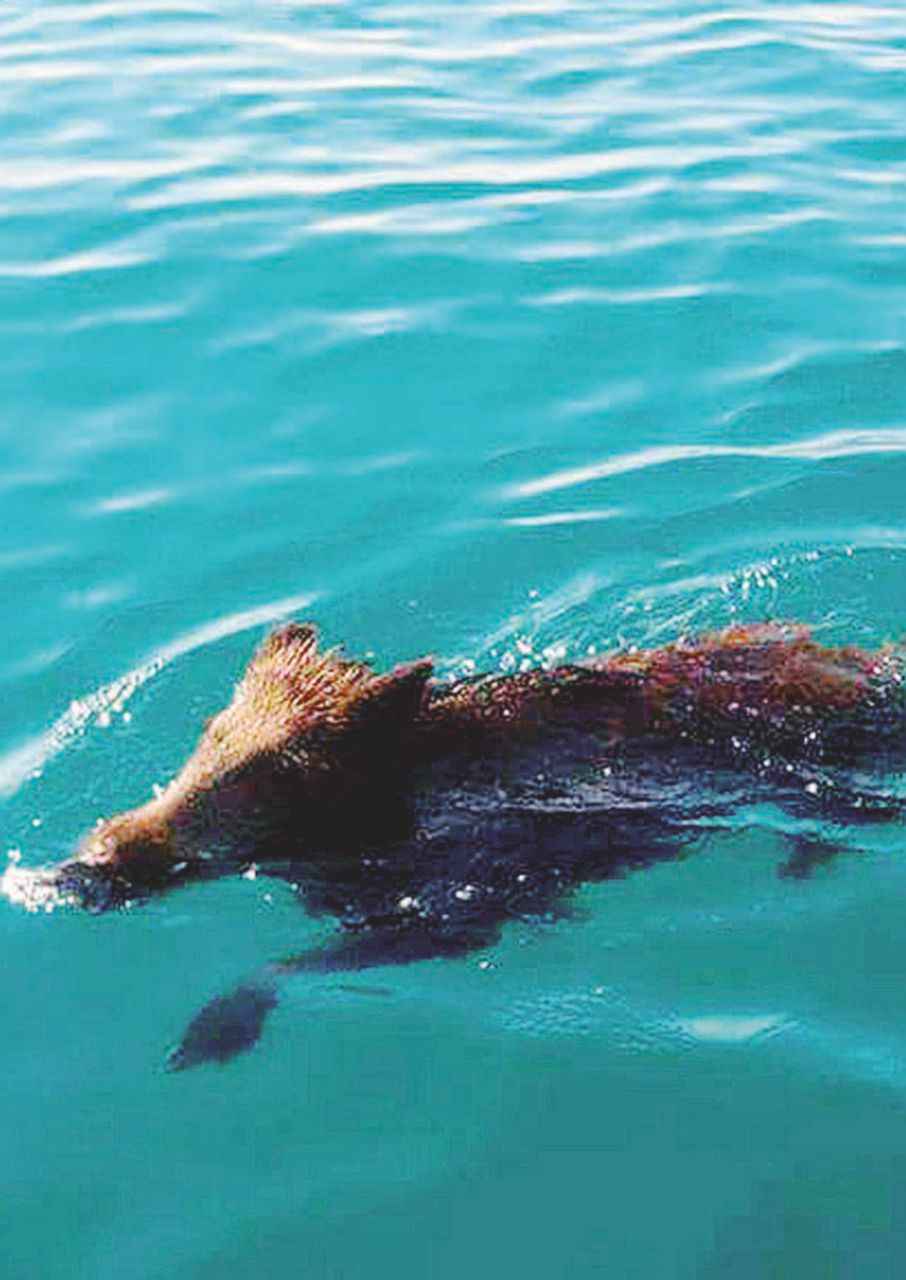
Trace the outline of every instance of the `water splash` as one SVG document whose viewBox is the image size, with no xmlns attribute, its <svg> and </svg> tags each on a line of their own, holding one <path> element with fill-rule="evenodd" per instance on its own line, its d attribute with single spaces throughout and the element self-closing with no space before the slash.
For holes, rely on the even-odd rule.
<svg viewBox="0 0 906 1280">
<path fill-rule="evenodd" d="M 106 720 L 107 724 L 113 714 L 121 714 L 136 691 L 177 659 L 232 635 L 279 621 L 311 606 L 316 598 L 312 593 L 286 598 L 219 618 L 185 632 L 127 672 L 93 692 L 74 700 L 48 731 L 0 757 L 0 799 L 10 796 L 31 777 L 38 775 L 49 762 L 84 732 L 93 721 Z"/>
</svg>

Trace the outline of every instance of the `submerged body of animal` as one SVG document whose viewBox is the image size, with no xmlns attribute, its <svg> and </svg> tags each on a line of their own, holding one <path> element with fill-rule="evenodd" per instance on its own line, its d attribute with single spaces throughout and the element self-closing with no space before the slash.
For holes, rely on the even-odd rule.
<svg viewBox="0 0 906 1280">
<path fill-rule="evenodd" d="M 169 786 L 147 804 L 95 825 L 72 860 L 43 874 L 58 892 L 97 910 L 193 878 L 223 874 L 250 864 L 291 881 L 309 908 L 336 917 L 337 937 L 325 947 L 272 964 L 200 1011 L 170 1059 L 172 1069 L 232 1057 L 255 1042 L 285 974 L 342 971 L 468 952 L 494 941 L 506 920 L 555 911 L 577 884 L 678 854 L 700 827 L 761 793 L 796 811 L 854 820 L 880 820 L 898 813 L 897 803 L 862 783 L 859 764 L 902 749 L 904 726 L 902 664 L 894 649 L 822 648 L 803 627 L 772 624 L 728 629 L 691 641 L 548 669 L 448 682 L 433 681 L 427 659 L 379 676 L 367 666 L 320 648 L 313 627 L 290 624 L 273 633 L 256 653 L 227 707 L 210 721 L 194 753 Z M 786 867 L 794 875 L 827 856 L 826 843 L 801 838 Z"/>
</svg>

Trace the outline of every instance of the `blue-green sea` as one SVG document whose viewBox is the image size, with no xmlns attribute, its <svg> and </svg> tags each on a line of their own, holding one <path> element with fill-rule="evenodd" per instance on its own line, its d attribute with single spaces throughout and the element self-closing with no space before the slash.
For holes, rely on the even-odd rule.
<svg viewBox="0 0 906 1280">
<path fill-rule="evenodd" d="M 0 791 L 3 855 L 32 867 L 64 858 L 96 819 L 138 802 L 173 774 L 271 624 L 313 617 L 329 640 L 382 666 L 431 653 L 442 676 L 519 668 L 634 644 L 657 644 L 737 620 L 803 619 L 826 641 L 873 644 L 906 636 L 906 9 L 897 3 L 659 0 L 264 0 L 8 0 L 0 9 Z M 906 1274 L 906 837 L 899 824 L 835 829 L 843 853 L 802 881 L 778 876 L 791 818 L 765 803 L 668 863 L 580 891 L 571 918 L 510 925 L 498 945 L 475 956 L 380 970 L 361 988 L 313 976 L 294 980 L 256 1050 L 226 1066 L 166 1075 L 164 1055 L 200 1006 L 266 961 L 325 936 L 283 882 L 237 875 L 104 916 L 0 903 L 0 1272 L 17 1280 L 245 1280 L 254 1276 L 318 1280 L 724 1280 L 882 1280 Z"/>
</svg>

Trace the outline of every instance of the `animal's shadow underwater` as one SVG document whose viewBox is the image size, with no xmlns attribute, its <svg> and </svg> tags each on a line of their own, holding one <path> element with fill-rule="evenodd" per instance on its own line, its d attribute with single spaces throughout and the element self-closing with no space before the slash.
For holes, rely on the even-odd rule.
<svg viewBox="0 0 906 1280">
<path fill-rule="evenodd" d="M 766 798 L 797 814 L 849 823 L 898 817 L 901 804 L 865 780 L 906 759 L 901 664 L 895 650 L 824 649 L 801 627 L 770 625 L 731 629 L 681 644 L 550 669 L 446 683 L 432 681 L 429 660 L 382 674 L 319 646 L 313 627 L 292 624 L 272 633 L 256 654 L 226 709 L 210 721 L 194 754 L 164 792 L 139 808 L 97 824 L 68 863 L 30 875 L 29 894 L 47 892 L 99 911 L 192 879 L 224 875 L 255 862 L 263 873 L 290 880 L 309 911 L 336 917 L 336 935 L 326 946 L 276 961 L 200 1010 L 169 1059 L 170 1070 L 231 1058 L 254 1044 L 288 974 L 341 972 L 466 953 L 493 943 L 506 921 L 560 912 L 576 886 L 681 854 L 695 836 L 742 805 Z M 800 877 L 835 851 L 834 843 L 802 834 L 794 839 L 783 873 Z"/>
</svg>

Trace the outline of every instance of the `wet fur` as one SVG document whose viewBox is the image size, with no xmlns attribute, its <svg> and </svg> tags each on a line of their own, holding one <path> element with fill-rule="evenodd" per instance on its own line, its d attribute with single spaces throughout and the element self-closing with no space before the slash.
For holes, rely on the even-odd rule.
<svg viewBox="0 0 906 1280">
<path fill-rule="evenodd" d="M 506 920 L 558 910 L 576 885 L 681 852 L 701 825 L 762 793 L 796 811 L 827 811 L 849 820 L 891 817 L 897 806 L 853 783 L 852 764 L 899 748 L 903 722 L 900 667 L 892 650 L 824 649 L 801 627 L 767 625 L 727 630 L 682 644 L 508 676 L 488 676 L 446 684 L 432 681 L 429 660 L 400 667 L 386 675 L 320 646 L 312 627 L 289 625 L 272 634 L 255 655 L 227 707 L 209 722 L 193 755 L 163 793 L 141 807 L 101 823 L 87 836 L 75 859 L 54 872 L 57 885 L 98 909 L 191 878 L 222 874 L 252 861 L 292 882 L 311 911 L 329 914 L 339 922 L 335 942 L 320 950 L 276 962 L 201 1010 L 170 1060 L 174 1069 L 232 1057 L 254 1043 L 286 974 L 343 970 L 465 953 L 494 941 Z M 783 873 L 799 877 L 832 852 L 801 837 Z"/>
</svg>

